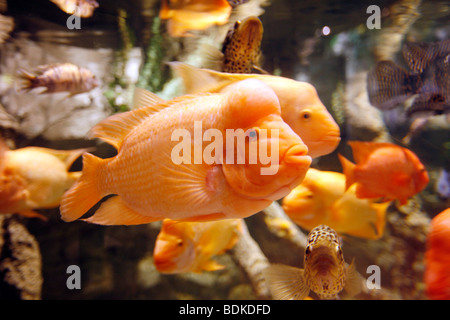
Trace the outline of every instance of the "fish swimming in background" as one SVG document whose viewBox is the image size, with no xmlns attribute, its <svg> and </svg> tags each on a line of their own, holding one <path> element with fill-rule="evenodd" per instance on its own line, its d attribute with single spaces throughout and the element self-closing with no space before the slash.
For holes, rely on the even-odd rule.
<svg viewBox="0 0 450 320">
<path fill-rule="evenodd" d="M 227 0 L 228 2 L 233 8 L 239 5 L 249 2 L 251 0 Z"/>
<path fill-rule="evenodd" d="M 38 66 L 33 74 L 23 70 L 19 72 L 20 77 L 24 80 L 21 90 L 31 90 L 35 88 L 42 87 L 47 88 L 42 93 L 68 92 L 73 95 L 90 91 L 99 85 L 99 83 L 94 74 L 89 70 L 70 63 L 60 63 L 56 64 L 53 64 Z"/>
<path fill-rule="evenodd" d="M 92 16 L 94 11 L 99 5 L 95 0 L 49 0 L 58 6 L 61 10 L 69 14 L 73 14 L 82 18 L 88 18 Z"/>
<path fill-rule="evenodd" d="M 173 37 L 183 37 L 189 35 L 187 31 L 196 30 L 204 30 L 214 25 L 222 25 L 227 23 L 232 9 L 231 5 L 225 0 L 162 0 L 160 13 L 159 16 L 161 20 L 168 20 L 167 27 L 169 34 Z"/>
<path fill-rule="evenodd" d="M 427 247 L 425 255 L 425 265 L 424 280 L 426 287 L 426 292 L 430 299 L 437 300 L 450 300 L 450 240 L 450 207 L 437 215 L 432 219 L 427 239 Z"/>
<path fill-rule="evenodd" d="M 440 197 L 444 199 L 450 199 L 450 174 L 446 169 L 442 169 L 436 182 L 436 190 Z"/>
<path fill-rule="evenodd" d="M 222 46 L 223 62 L 222 71 L 230 73 L 251 73 L 253 69 L 260 71 L 259 62 L 261 54 L 260 49 L 263 33 L 263 27 L 261 22 L 257 17 L 251 16 L 241 21 L 236 21 L 233 27 L 228 32 Z"/>
<path fill-rule="evenodd" d="M 211 271 L 220 270 L 225 267 L 212 259 L 213 256 L 220 255 L 231 249 L 239 239 L 239 235 L 242 231 L 242 219 L 228 219 L 216 221 L 204 222 L 182 222 L 165 219 L 162 224 L 161 230 L 156 239 L 153 256 L 155 265 L 158 271 L 162 273 L 175 273 L 192 272 L 199 273 L 203 271 Z"/>
<path fill-rule="evenodd" d="M 320 299 L 337 299 L 340 292 L 344 289 L 350 297 L 357 295 L 362 289 L 362 278 L 355 269 L 353 260 L 350 265 L 346 265 L 341 247 L 341 242 L 337 233 L 331 228 L 325 225 L 319 225 L 309 233 L 304 256 L 304 269 L 294 267 L 280 264 L 272 264 L 265 271 L 265 276 L 268 282 L 270 290 L 274 298 L 278 300 L 301 300 L 307 297 L 311 290 L 318 295 Z"/>
<path fill-rule="evenodd" d="M 0 213 L 16 213 L 28 217 L 38 217 L 46 220 L 46 217 L 32 210 L 51 208 L 59 206 L 61 197 L 80 176 L 81 172 L 70 172 L 68 171 L 73 162 L 88 149 L 62 150 L 56 150 L 38 147 L 27 147 L 15 150 L 10 150 L 3 141 L 0 141 Z"/>
<path fill-rule="evenodd" d="M 104 201 L 94 215 L 85 221 L 105 225 L 142 224 L 165 219 L 192 221 L 210 221 L 228 218 L 243 218 L 254 214 L 268 206 L 273 201 L 281 198 L 302 181 L 311 162 L 303 142 L 281 118 L 278 99 L 272 89 L 260 81 L 251 79 L 242 82 L 227 93 L 185 96 L 155 105 L 152 101 L 146 106 L 127 112 L 114 115 L 102 121 L 92 129 L 91 136 L 101 139 L 115 147 L 119 153 L 114 157 L 103 160 L 88 153 L 83 155 L 83 169 L 81 178 L 63 197 L 60 208 L 63 221 L 72 221 L 79 218 L 105 196 L 112 194 L 116 195 Z M 226 143 L 226 130 L 239 131 L 245 139 L 242 143 Z M 254 152 L 270 145 L 271 159 L 263 159 Z M 246 156 L 240 163 L 234 159 L 237 154 Z M 141 88 L 137 94 L 154 96 Z M 213 136 L 206 136 L 208 129 L 215 129 Z M 144 98 L 136 98 L 139 102 L 149 100 Z"/>
<path fill-rule="evenodd" d="M 369 99 L 371 104 L 382 110 L 392 109 L 410 99 L 412 100 L 406 108 L 407 115 L 411 115 L 417 112 L 422 112 L 426 111 L 435 114 L 449 113 L 450 107 L 450 40 L 445 40 L 434 43 L 420 43 L 406 42 L 402 49 L 403 56 L 408 66 L 409 72 L 391 61 L 381 61 L 376 66 L 368 75 L 367 86 Z"/>
<path fill-rule="evenodd" d="M 310 168 L 301 184 L 292 190 L 290 194 L 283 198 L 282 203 L 283 210 L 294 222 L 303 228 L 310 230 L 320 224 L 326 224 L 337 232 L 368 239 L 379 239 L 383 234 L 386 221 L 386 211 L 390 203 L 377 203 L 373 200 L 357 198 L 355 194 L 356 184 L 353 184 L 347 191 L 345 188 L 345 175 L 339 172 L 325 171 Z"/>
<path fill-rule="evenodd" d="M 343 171 L 346 177 L 346 189 L 350 188 L 353 183 L 357 183 L 356 190 L 356 196 L 359 198 L 382 198 L 387 201 L 398 200 L 401 205 L 405 204 L 409 198 L 423 190 L 429 182 L 428 174 L 424 166 L 421 162 L 417 155 L 410 150 L 391 143 L 383 143 L 353 141 L 348 142 L 352 149 L 354 158 L 356 165 L 339 154 L 338 156 L 343 167 Z"/>
<path fill-rule="evenodd" d="M 308 147 L 308 154 L 313 158 L 328 154 L 336 149 L 340 141 L 340 131 L 339 127 L 319 98 L 316 90 L 311 84 L 277 76 L 258 74 L 245 74 L 217 72 L 212 70 L 196 68 L 187 64 L 180 62 L 169 62 L 170 67 L 182 78 L 185 88 L 186 93 L 190 94 L 204 92 L 225 92 L 231 89 L 239 82 L 246 79 L 256 79 L 265 83 L 274 90 L 279 100 L 281 109 L 281 115 L 283 119 L 303 141 Z"/>
</svg>

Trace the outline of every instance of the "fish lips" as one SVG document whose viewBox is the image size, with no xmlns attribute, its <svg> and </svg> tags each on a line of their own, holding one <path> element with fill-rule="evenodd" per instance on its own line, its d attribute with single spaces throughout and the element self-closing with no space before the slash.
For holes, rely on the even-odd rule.
<svg viewBox="0 0 450 320">
<path fill-rule="evenodd" d="M 307 155 L 308 149 L 305 145 L 297 144 L 292 146 L 287 150 L 286 150 L 283 156 L 283 161 L 288 164 L 306 164 L 309 166 L 311 162 L 311 157 Z"/>
</svg>

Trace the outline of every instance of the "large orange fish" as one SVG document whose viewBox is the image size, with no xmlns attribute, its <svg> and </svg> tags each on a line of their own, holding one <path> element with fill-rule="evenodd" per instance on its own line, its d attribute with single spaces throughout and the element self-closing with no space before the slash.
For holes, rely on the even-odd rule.
<svg viewBox="0 0 450 320">
<path fill-rule="evenodd" d="M 80 176 L 81 172 L 68 172 L 71 165 L 86 149 L 66 150 L 56 150 L 38 147 L 27 147 L 15 150 L 9 150 L 4 142 L 0 140 L 0 213 L 15 213 L 29 217 L 39 217 L 44 219 L 46 217 L 32 210 L 57 207 L 60 203 L 61 197 Z"/>
<path fill-rule="evenodd" d="M 282 118 L 301 138 L 308 147 L 308 154 L 313 158 L 328 154 L 336 149 L 340 141 L 340 131 L 339 127 L 319 98 L 316 90 L 311 84 L 277 76 L 260 74 L 245 74 L 217 72 L 212 70 L 196 68 L 181 62 L 170 62 L 169 65 L 183 80 L 186 93 L 213 92 L 223 92 L 230 89 L 240 81 L 247 79 L 256 79 L 262 81 L 271 87 L 276 93 L 280 103 Z"/>
<path fill-rule="evenodd" d="M 150 106 L 111 116 L 98 124 L 92 130 L 92 136 L 102 139 L 117 148 L 118 154 L 110 159 L 101 159 L 88 153 L 83 156 L 83 169 L 81 178 L 63 197 L 60 209 L 63 221 L 72 221 L 79 218 L 106 195 L 116 195 L 103 202 L 95 214 L 86 220 L 93 223 L 108 225 L 146 223 L 167 218 L 175 220 L 196 221 L 218 220 L 226 218 L 242 218 L 254 214 L 268 206 L 273 201 L 281 198 L 302 181 L 311 161 L 304 143 L 281 118 L 278 100 L 273 90 L 262 82 L 248 79 L 225 94 L 205 94 L 181 97 L 156 105 L 150 102 Z M 245 135 L 242 144 L 226 137 L 229 133 L 241 132 Z M 267 161 L 261 157 L 261 150 L 270 145 L 271 158 Z M 236 155 L 242 159 L 233 160 Z M 134 99 L 141 102 L 147 99 Z M 259 150 L 258 158 L 255 150 Z"/>
<path fill-rule="evenodd" d="M 424 275 L 424 281 L 426 285 L 426 290 L 429 297 L 435 300 L 450 300 L 450 217 L 450 207 L 437 215 L 431 221 L 429 233 L 427 237 L 427 248 L 425 258 L 425 263 L 426 267 Z"/>
<path fill-rule="evenodd" d="M 235 245 L 239 238 L 243 222 L 242 219 L 228 219 L 216 221 L 204 222 L 182 222 L 166 219 L 164 219 L 161 230 L 156 239 L 153 257 L 155 265 L 158 271 L 162 273 L 174 273 L 212 271 L 223 269 L 225 267 L 211 258 L 214 256 L 219 255 L 224 253 Z"/>
<path fill-rule="evenodd" d="M 352 148 L 356 165 L 340 155 L 339 156 L 346 178 L 346 188 L 348 189 L 353 183 L 357 183 L 356 194 L 357 198 L 383 198 L 386 200 L 399 200 L 401 205 L 405 204 L 410 197 L 418 193 L 425 188 L 429 181 L 429 179 L 426 169 L 417 156 L 410 150 L 391 143 L 382 143 L 353 141 L 348 143 Z"/>
<path fill-rule="evenodd" d="M 160 18 L 164 20 L 168 20 L 167 26 L 169 34 L 173 37 L 179 37 L 186 36 L 188 31 L 193 30 L 204 30 L 216 24 L 221 25 L 227 23 L 232 9 L 231 5 L 225 0 L 162 0 L 160 14 Z"/>
<path fill-rule="evenodd" d="M 384 231 L 386 210 L 390 203 L 378 203 L 369 199 L 360 199 L 355 196 L 356 184 L 354 184 L 347 190 L 345 190 L 345 175 L 339 172 L 325 171 L 310 168 L 301 184 L 294 189 L 291 193 L 282 200 L 282 206 L 287 215 L 297 224 L 305 229 L 310 230 L 321 224 L 325 224 L 329 226 L 337 232 L 359 237 L 370 239 L 377 239 L 381 237 Z"/>
</svg>

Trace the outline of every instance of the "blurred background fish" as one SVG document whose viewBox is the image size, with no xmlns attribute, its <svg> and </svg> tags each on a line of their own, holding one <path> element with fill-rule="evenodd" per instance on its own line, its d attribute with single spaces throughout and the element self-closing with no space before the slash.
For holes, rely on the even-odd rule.
<svg viewBox="0 0 450 320">
<path fill-rule="evenodd" d="M 23 84 L 20 90 L 31 90 L 40 87 L 44 87 L 45 89 L 42 93 L 68 92 L 73 95 L 90 91 L 99 85 L 99 83 L 94 74 L 89 70 L 70 63 L 59 63 L 57 64 L 53 64 L 38 66 L 33 73 L 23 70 L 19 71 L 19 75 L 23 80 Z"/>
<path fill-rule="evenodd" d="M 406 108 L 406 114 L 411 115 L 417 112 L 430 112 L 434 114 L 448 113 L 450 109 L 450 40 L 445 40 L 436 43 L 410 42 L 406 42 L 403 46 L 402 51 L 404 59 L 409 68 L 409 72 L 391 61 L 381 61 L 376 66 L 368 75 L 367 86 L 370 103 L 380 109 L 385 110 L 391 109 L 411 99 Z"/>
<path fill-rule="evenodd" d="M 425 266 L 424 281 L 426 285 L 426 292 L 430 299 L 439 300 L 450 300 L 450 216 L 450 207 L 437 215 L 431 221 L 429 233 L 427 237 L 427 247 L 425 257 Z"/>
<path fill-rule="evenodd" d="M 160 104 L 141 107 L 131 111 L 114 115 L 102 121 L 91 130 L 91 136 L 102 139 L 116 148 L 118 153 L 115 157 L 102 159 L 90 154 L 84 154 L 82 176 L 74 186 L 64 195 L 60 209 L 63 221 L 72 221 L 79 218 L 105 196 L 112 194 L 116 195 L 103 202 L 95 214 L 85 221 L 106 225 L 129 224 L 142 224 L 166 218 L 189 221 L 209 221 L 227 218 L 243 218 L 256 213 L 266 207 L 273 201 L 283 197 L 304 178 L 311 161 L 303 142 L 281 118 L 278 99 L 271 88 L 259 80 L 247 79 L 226 93 L 218 94 L 182 96 Z M 198 145 L 198 133 L 194 133 L 196 122 L 200 122 L 202 131 L 213 128 L 219 131 L 222 137 L 215 152 L 214 160 L 197 158 L 199 153 L 194 149 L 194 144 Z M 278 145 L 276 171 L 265 175 L 261 169 L 271 169 L 267 163 L 263 164 L 260 158 L 249 153 L 258 149 L 248 147 L 251 143 L 272 145 L 271 139 L 277 139 L 273 145 Z M 223 138 L 227 129 L 241 129 L 253 133 L 255 140 L 245 139 L 244 145 L 240 146 L 233 142 L 233 148 L 225 147 Z M 242 164 L 235 160 L 229 161 L 230 155 L 244 154 L 246 159 Z M 176 129 L 184 131 L 182 143 L 172 137 Z M 208 146 L 211 155 L 211 145 L 201 145 L 201 157 Z M 183 159 L 179 161 L 174 157 L 177 151 L 183 153 Z M 218 149 L 224 150 L 223 159 L 218 158 Z M 277 130 L 279 137 L 271 136 L 272 130 Z M 180 150 L 180 144 L 187 145 L 188 150 Z M 257 160 L 253 165 L 248 161 L 251 157 Z M 262 130 L 267 130 L 268 134 L 259 136 Z M 134 99 L 139 102 L 147 99 Z M 145 89 L 137 92 L 143 94 Z"/>
<path fill-rule="evenodd" d="M 346 177 L 346 189 L 350 188 L 353 183 L 357 183 L 356 190 L 356 196 L 359 198 L 381 198 L 385 201 L 398 200 L 401 205 L 405 204 L 409 198 L 423 190 L 429 182 L 429 178 L 426 169 L 416 154 L 410 150 L 391 143 L 362 142 L 358 141 L 351 141 L 347 143 L 351 146 L 356 164 L 351 162 L 339 154 L 339 158 L 343 167 L 343 171 Z"/>
<path fill-rule="evenodd" d="M 95 0 L 49 0 L 54 3 L 63 11 L 69 14 L 73 14 L 80 17 L 84 18 L 88 18 L 92 16 L 94 11 L 99 5 Z"/>
<path fill-rule="evenodd" d="M 303 228 L 310 230 L 321 224 L 326 224 L 340 234 L 343 233 L 354 236 L 370 239 L 379 239 L 383 234 L 386 221 L 386 212 L 390 202 L 378 203 L 372 200 L 357 198 L 355 194 L 356 186 L 354 183 L 347 191 L 345 187 L 345 175 L 339 172 L 325 171 L 310 168 L 301 184 L 291 191 L 282 201 L 282 206 L 287 215 L 297 224 Z"/>
<path fill-rule="evenodd" d="M 320 299 L 337 299 L 340 292 L 344 290 L 351 296 L 357 295 L 362 289 L 362 279 L 355 269 L 353 261 L 350 265 L 346 265 L 343 254 L 339 237 L 335 231 L 326 225 L 319 225 L 309 233 L 304 256 L 304 269 L 300 269 L 295 267 L 279 264 L 273 264 L 265 270 L 265 275 L 274 298 L 278 300 L 301 300 L 307 297 L 310 290 L 317 294 Z"/>
<path fill-rule="evenodd" d="M 440 197 L 444 199 L 450 199 L 450 174 L 446 169 L 442 169 L 436 182 L 436 190 Z"/>
<path fill-rule="evenodd" d="M 61 197 L 81 175 L 81 172 L 69 172 L 70 167 L 75 160 L 88 149 L 64 150 L 56 150 L 38 147 L 27 147 L 15 150 L 9 150 L 5 143 L 1 139 L 0 144 L 0 213 L 16 213 L 24 216 L 45 218 L 44 216 L 32 210 L 41 209 L 57 207 L 60 203 Z"/>
<path fill-rule="evenodd" d="M 231 249 L 235 245 L 239 238 L 241 231 L 243 221 L 240 219 L 229 219 L 207 222 L 182 222 L 165 219 L 162 224 L 161 230 L 156 239 L 153 257 L 155 265 L 158 271 L 162 273 L 172 273 L 213 271 L 222 269 L 225 267 L 212 259 L 213 256 L 220 255 Z"/>
<path fill-rule="evenodd" d="M 246 74 L 217 72 L 212 70 L 196 68 L 187 64 L 180 62 L 170 62 L 169 64 L 176 74 L 182 78 L 186 93 L 215 92 L 224 92 L 232 88 L 241 81 L 247 79 L 257 79 L 269 85 L 276 93 L 280 103 L 282 118 L 303 141 L 308 147 L 308 154 L 313 158 L 328 154 L 334 151 L 337 147 L 340 141 L 340 131 L 339 127 L 318 96 L 316 89 L 310 83 L 297 81 L 287 78 L 276 76 L 260 74 Z"/>
<path fill-rule="evenodd" d="M 187 31 L 198 30 L 204 30 L 214 25 L 222 25 L 228 22 L 232 8 L 230 4 L 225 0 L 162 0 L 159 17 L 164 20 L 168 20 L 167 25 L 168 33 L 173 37 L 181 37 L 189 35 Z"/>
</svg>

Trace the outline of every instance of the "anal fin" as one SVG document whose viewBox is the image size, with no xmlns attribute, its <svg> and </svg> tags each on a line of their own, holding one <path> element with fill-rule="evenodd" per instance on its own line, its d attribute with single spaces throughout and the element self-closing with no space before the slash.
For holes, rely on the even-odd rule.
<svg viewBox="0 0 450 320">
<path fill-rule="evenodd" d="M 144 216 L 134 211 L 125 205 L 123 201 L 120 196 L 115 196 L 110 198 L 103 203 L 93 216 L 89 218 L 82 220 L 92 223 L 102 225 L 133 225 L 146 224 L 151 222 L 158 221 L 164 219 L 161 217 L 152 217 Z"/>
</svg>

